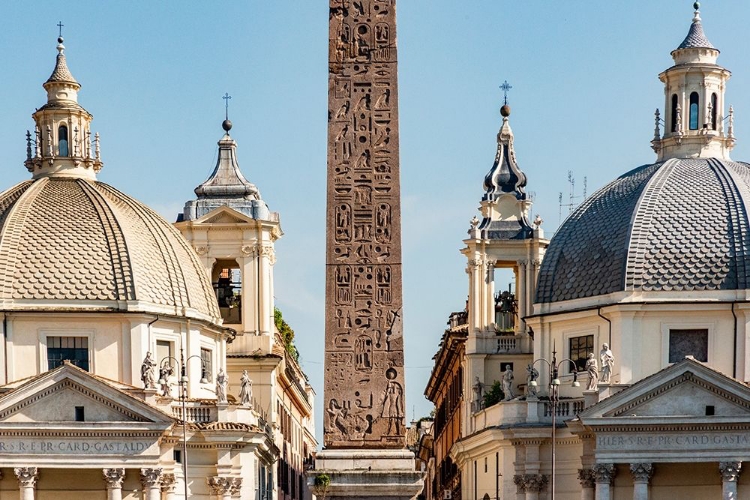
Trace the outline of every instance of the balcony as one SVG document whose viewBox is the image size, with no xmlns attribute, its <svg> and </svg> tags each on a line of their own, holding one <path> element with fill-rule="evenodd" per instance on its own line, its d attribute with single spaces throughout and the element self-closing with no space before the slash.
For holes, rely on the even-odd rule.
<svg viewBox="0 0 750 500">
<path fill-rule="evenodd" d="M 553 403 L 543 399 L 515 400 L 500 402 L 487 408 L 480 409 L 472 415 L 474 433 L 487 428 L 503 425 L 538 424 L 552 424 L 553 412 L 557 421 L 565 421 L 573 418 L 585 408 L 584 398 L 565 398 L 560 400 L 555 410 Z"/>
</svg>

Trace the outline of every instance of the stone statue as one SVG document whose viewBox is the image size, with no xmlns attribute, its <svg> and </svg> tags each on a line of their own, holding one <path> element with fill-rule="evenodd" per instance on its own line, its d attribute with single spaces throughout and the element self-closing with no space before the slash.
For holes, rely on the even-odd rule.
<svg viewBox="0 0 750 500">
<path fill-rule="evenodd" d="M 250 406 L 252 409 L 252 381 L 249 376 L 247 370 L 243 370 L 243 372 L 240 381 L 241 385 L 239 397 L 240 399 L 240 404 Z"/>
<path fill-rule="evenodd" d="M 160 367 L 159 374 L 159 382 L 162 394 L 164 397 L 170 396 L 169 378 L 173 373 L 173 367 L 167 363 L 166 363 Z"/>
<path fill-rule="evenodd" d="M 514 376 L 513 371 L 508 364 L 503 374 L 502 384 L 504 395 L 504 401 L 509 401 L 513 399 L 512 387 Z"/>
<path fill-rule="evenodd" d="M 141 368 L 141 379 L 144 384 L 144 389 L 151 389 L 155 388 L 155 380 L 154 369 L 156 366 L 156 362 L 153 360 L 152 353 L 149 351 L 143 361 Z"/>
<path fill-rule="evenodd" d="M 535 229 L 539 229 L 540 227 L 543 223 L 543 219 L 537 214 L 533 222 Z"/>
<path fill-rule="evenodd" d="M 220 368 L 217 375 L 216 380 L 216 387 L 217 403 L 222 404 L 227 404 L 227 390 L 228 380 L 226 374 L 222 368 Z"/>
<path fill-rule="evenodd" d="M 527 392 L 527 396 L 537 396 L 537 387 L 530 382 L 536 382 L 539 376 L 538 370 L 533 367 L 530 363 L 527 367 L 527 386 L 526 388 Z"/>
<path fill-rule="evenodd" d="M 474 401 L 480 401 L 482 398 L 482 384 L 479 377 L 477 375 L 475 378 L 475 383 L 473 387 L 475 395 Z"/>
<path fill-rule="evenodd" d="M 589 353 L 587 359 L 585 367 L 589 377 L 587 388 L 586 390 L 591 391 L 596 391 L 598 388 L 598 381 L 599 379 L 597 362 L 595 358 L 594 353 Z"/>
<path fill-rule="evenodd" d="M 609 384 L 611 376 L 613 371 L 615 358 L 607 343 L 604 343 L 600 352 L 601 370 L 601 383 Z"/>
</svg>

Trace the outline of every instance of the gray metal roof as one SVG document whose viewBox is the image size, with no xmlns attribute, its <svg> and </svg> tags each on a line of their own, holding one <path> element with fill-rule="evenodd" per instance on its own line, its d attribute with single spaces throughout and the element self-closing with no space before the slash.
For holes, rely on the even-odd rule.
<svg viewBox="0 0 750 500">
<path fill-rule="evenodd" d="M 662 163 L 643 166 L 625 174 L 595 193 L 571 214 L 551 241 L 540 270 L 536 302 L 549 303 L 633 290 L 654 291 L 725 290 L 750 288 L 750 225 L 747 208 L 750 203 L 750 164 L 714 159 L 673 159 Z"/>
<path fill-rule="evenodd" d="M 686 37 L 676 50 L 692 48 L 705 48 L 716 49 L 707 38 L 705 35 L 700 18 L 696 15 L 693 21 Z"/>
</svg>

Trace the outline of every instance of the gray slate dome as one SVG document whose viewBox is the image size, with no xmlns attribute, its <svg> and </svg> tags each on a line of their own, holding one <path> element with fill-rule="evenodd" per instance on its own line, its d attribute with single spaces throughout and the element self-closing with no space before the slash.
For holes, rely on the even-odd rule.
<svg viewBox="0 0 750 500">
<path fill-rule="evenodd" d="M 548 303 L 596 296 L 623 291 L 710 291 L 750 289 L 750 223 L 748 219 L 750 200 L 750 164 L 712 158 L 674 159 L 637 168 L 623 175 L 595 193 L 568 217 L 551 241 L 540 269 L 536 303 Z"/>
<path fill-rule="evenodd" d="M 5 310 L 103 310 L 136 311 L 158 314 L 173 314 L 218 322 L 220 315 L 212 286 L 202 265 L 193 251 L 175 228 L 152 210 L 106 184 L 86 179 L 47 177 L 21 183 L 0 194 L 0 299 Z"/>
</svg>

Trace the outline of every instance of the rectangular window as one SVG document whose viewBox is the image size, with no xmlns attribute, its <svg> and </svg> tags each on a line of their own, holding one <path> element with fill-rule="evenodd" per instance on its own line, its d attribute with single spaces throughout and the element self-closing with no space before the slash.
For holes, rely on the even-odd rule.
<svg viewBox="0 0 750 500">
<path fill-rule="evenodd" d="M 48 369 L 53 369 L 63 364 L 66 359 L 76 366 L 85 370 L 89 371 L 89 362 L 88 337 L 53 337 L 51 336 L 47 338 L 47 349 Z"/>
<path fill-rule="evenodd" d="M 86 421 L 85 420 L 85 416 L 84 407 L 82 406 L 76 406 L 75 409 L 75 421 L 80 422 Z"/>
<path fill-rule="evenodd" d="M 201 348 L 201 353 L 202 369 L 201 378 L 205 378 L 209 383 L 212 382 L 212 350 L 205 348 Z"/>
<path fill-rule="evenodd" d="M 594 335 L 584 335 L 586 336 L 571 337 L 569 340 L 569 357 L 576 365 L 578 371 L 585 371 L 588 354 L 594 352 Z"/>
<path fill-rule="evenodd" d="M 161 340 L 156 340 L 156 346 L 155 361 L 161 368 L 162 362 L 174 367 L 175 363 L 174 360 L 170 359 L 169 358 L 174 356 L 172 347 L 173 343 L 169 341 Z"/>
<path fill-rule="evenodd" d="M 675 363 L 680 361 L 689 355 L 693 356 L 697 361 L 707 362 L 708 348 L 708 329 L 670 329 L 669 334 L 669 363 Z"/>
</svg>

